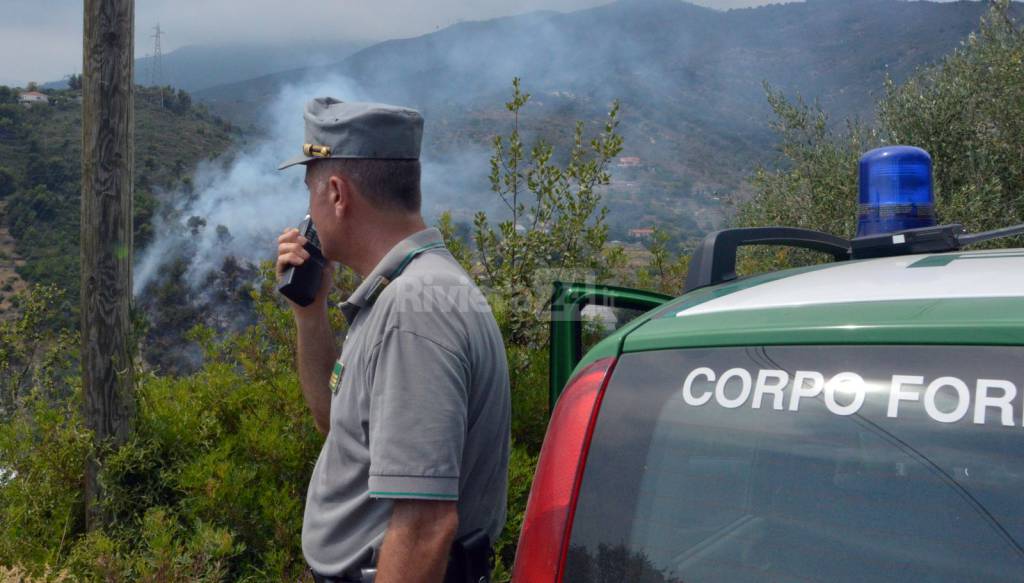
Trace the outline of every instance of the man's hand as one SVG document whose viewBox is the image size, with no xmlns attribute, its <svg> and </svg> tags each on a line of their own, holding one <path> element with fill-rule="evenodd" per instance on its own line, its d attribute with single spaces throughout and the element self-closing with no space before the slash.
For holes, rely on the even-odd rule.
<svg viewBox="0 0 1024 583">
<path fill-rule="evenodd" d="M 298 229 L 288 228 L 278 238 L 278 255 L 276 263 L 276 272 L 279 280 L 288 267 L 301 265 L 310 258 L 310 254 L 304 249 L 304 245 L 309 241 L 300 235 Z M 309 306 L 303 307 L 289 301 L 297 319 L 312 316 L 319 316 L 325 312 L 327 297 L 333 284 L 333 277 L 335 269 L 334 263 L 326 260 L 322 273 L 321 285 L 313 301 Z"/>
<path fill-rule="evenodd" d="M 448 501 L 414 500 L 395 500 L 382 547 L 375 583 L 442 583 L 451 547 L 458 529 L 459 522 L 456 503 Z"/>
<path fill-rule="evenodd" d="M 334 264 L 328 261 L 323 269 L 321 286 L 313 303 L 303 308 L 290 301 L 297 324 L 297 366 L 303 393 L 319 433 L 327 435 L 330 425 L 330 404 L 331 392 L 329 380 L 334 363 L 338 356 L 337 344 L 327 318 L 327 297 L 333 282 Z M 276 266 L 278 277 L 291 265 L 301 265 L 311 256 L 302 246 L 307 242 L 295 228 L 286 230 L 278 239 L 278 255 Z"/>
</svg>

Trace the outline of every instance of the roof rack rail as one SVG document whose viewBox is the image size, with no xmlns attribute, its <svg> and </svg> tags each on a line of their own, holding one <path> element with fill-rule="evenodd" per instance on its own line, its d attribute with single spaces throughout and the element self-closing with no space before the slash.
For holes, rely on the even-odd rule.
<svg viewBox="0 0 1024 583">
<path fill-rule="evenodd" d="M 806 229 L 783 227 L 757 227 L 728 229 L 710 233 L 693 252 L 686 280 L 684 293 L 700 288 L 736 279 L 736 260 L 737 250 L 740 246 L 755 245 L 773 245 L 802 248 L 831 254 L 836 261 L 845 261 L 851 259 L 851 241 L 825 233 Z"/>
<path fill-rule="evenodd" d="M 1024 224 L 973 234 L 968 233 L 962 224 L 948 224 L 856 238 L 852 240 L 852 254 L 854 259 L 861 259 L 925 253 L 935 253 L 959 251 L 964 247 L 992 240 L 1020 235 L 1024 235 Z"/>
<path fill-rule="evenodd" d="M 836 261 L 928 253 L 936 253 L 958 251 L 964 247 L 996 239 L 1024 235 L 1024 224 L 969 235 L 962 224 L 949 224 L 860 237 L 849 241 L 833 235 L 806 229 L 782 227 L 740 228 L 722 230 L 708 234 L 693 252 L 685 284 L 684 293 L 736 279 L 736 255 L 739 247 L 749 245 L 776 245 L 809 249 L 831 254 Z"/>
<path fill-rule="evenodd" d="M 967 246 L 986 241 L 1002 238 L 1012 237 L 1013 236 L 1024 235 L 1024 223 L 1013 226 L 1000 229 L 973 234 L 962 234 L 958 235 L 958 241 L 961 247 Z"/>
</svg>

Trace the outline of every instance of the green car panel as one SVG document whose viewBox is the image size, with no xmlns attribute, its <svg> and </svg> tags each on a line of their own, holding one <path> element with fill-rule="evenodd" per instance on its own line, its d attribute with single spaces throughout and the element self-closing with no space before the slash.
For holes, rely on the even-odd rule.
<svg viewBox="0 0 1024 583">
<path fill-rule="evenodd" d="M 859 344 L 950 344 L 973 345 L 1024 345 L 1024 298 L 988 298 L 984 299 L 941 299 L 843 303 L 757 310 L 742 310 L 655 319 L 626 337 L 623 347 L 624 353 L 677 348 L 759 345 Z"/>
</svg>

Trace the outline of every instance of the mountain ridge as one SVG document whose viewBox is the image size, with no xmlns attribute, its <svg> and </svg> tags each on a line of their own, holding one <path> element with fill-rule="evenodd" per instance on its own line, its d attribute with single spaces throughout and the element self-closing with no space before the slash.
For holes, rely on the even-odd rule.
<svg viewBox="0 0 1024 583">
<path fill-rule="evenodd" d="M 526 131 L 554 139 L 565 136 L 572 119 L 599 120 L 613 99 L 622 101 L 625 156 L 641 158 L 640 167 L 622 171 L 609 199 L 617 216 L 628 222 L 650 222 L 661 212 L 641 212 L 642 198 L 665 204 L 673 221 L 696 221 L 687 227 L 694 231 L 716 226 L 726 212 L 719 203 L 722 195 L 744 194 L 744 179 L 757 165 L 772 163 L 771 115 L 762 84 L 818 102 L 837 118 L 871 118 L 886 75 L 899 82 L 921 67 L 937 62 L 976 28 L 987 5 L 967 2 L 942 3 L 881 0 L 858 2 L 823 0 L 719 11 L 675 0 L 627 0 L 569 13 L 534 13 L 486 21 L 465 22 L 422 36 L 388 41 L 368 47 L 333 65 L 285 72 L 198 92 L 196 97 L 235 122 L 265 125 L 258 112 L 284 85 L 301 86 L 309 79 L 352 79 L 359 91 L 341 98 L 396 102 L 420 108 L 427 117 L 425 151 L 447 157 L 467 148 L 486 148 L 494 134 L 508 131 L 501 115 L 511 79 L 518 76 L 535 98 L 524 112 Z M 707 220 L 692 217 L 712 208 Z M 632 198 L 631 210 L 619 204 Z"/>
<path fill-rule="evenodd" d="M 374 43 L 370 41 L 350 40 L 339 40 L 324 42 L 304 42 L 264 45 L 248 43 L 186 45 L 165 53 L 162 58 L 164 73 L 159 83 L 192 92 L 226 84 L 243 81 L 305 67 L 327 65 L 337 62 Z M 151 73 L 153 57 L 148 55 L 136 58 L 134 63 L 136 82 L 142 85 L 154 84 Z M 42 89 L 64 89 L 69 86 L 66 78 L 59 81 L 52 81 L 42 85 Z"/>
</svg>

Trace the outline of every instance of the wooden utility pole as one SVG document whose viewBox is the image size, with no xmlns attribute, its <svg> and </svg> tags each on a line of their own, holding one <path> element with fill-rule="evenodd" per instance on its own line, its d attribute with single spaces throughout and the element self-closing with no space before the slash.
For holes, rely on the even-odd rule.
<svg viewBox="0 0 1024 583">
<path fill-rule="evenodd" d="M 129 341 L 130 334 L 131 268 L 133 246 L 132 205 L 134 146 L 134 99 L 133 70 L 134 0 L 84 0 L 82 188 L 81 207 L 81 362 L 86 424 L 94 432 L 95 454 L 87 461 L 85 486 L 86 522 L 90 531 L 105 521 L 98 503 L 103 499 L 105 489 L 97 477 L 105 452 L 122 444 L 127 439 L 134 409 L 132 351 Z"/>
</svg>

